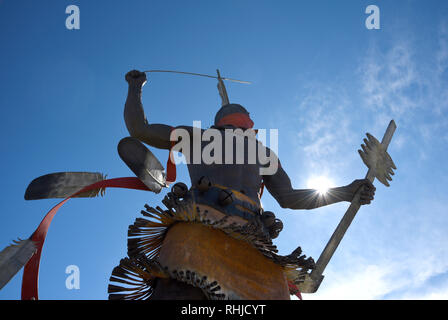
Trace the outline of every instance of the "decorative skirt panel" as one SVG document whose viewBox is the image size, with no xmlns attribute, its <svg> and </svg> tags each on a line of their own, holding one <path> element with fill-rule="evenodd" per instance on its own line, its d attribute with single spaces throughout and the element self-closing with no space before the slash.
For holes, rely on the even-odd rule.
<svg viewBox="0 0 448 320">
<path fill-rule="evenodd" d="M 137 218 L 133 225 L 129 225 L 128 238 L 128 258 L 122 259 L 119 265 L 113 270 L 109 290 L 109 299 L 150 299 L 157 287 L 157 279 L 173 279 L 201 289 L 208 299 L 243 299 L 254 300 L 289 299 L 306 275 L 314 266 L 314 260 L 301 255 L 300 247 L 287 256 L 278 255 L 276 246 L 272 242 L 271 233 L 263 218 L 263 210 L 258 207 L 243 194 L 218 186 L 213 186 L 205 192 L 194 188 L 180 192 L 169 192 L 162 201 L 167 209 L 145 205 L 146 210 L 142 211 L 144 218 Z"/>
</svg>

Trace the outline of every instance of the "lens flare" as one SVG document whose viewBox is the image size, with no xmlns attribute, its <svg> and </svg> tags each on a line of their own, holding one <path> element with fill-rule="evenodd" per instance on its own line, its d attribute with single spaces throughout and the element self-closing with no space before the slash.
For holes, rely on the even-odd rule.
<svg viewBox="0 0 448 320">
<path fill-rule="evenodd" d="M 325 176 L 316 176 L 308 179 L 307 184 L 307 188 L 314 189 L 316 189 L 320 194 L 324 194 L 327 193 L 328 189 L 334 186 L 334 185 L 333 181 L 329 178 Z"/>
</svg>

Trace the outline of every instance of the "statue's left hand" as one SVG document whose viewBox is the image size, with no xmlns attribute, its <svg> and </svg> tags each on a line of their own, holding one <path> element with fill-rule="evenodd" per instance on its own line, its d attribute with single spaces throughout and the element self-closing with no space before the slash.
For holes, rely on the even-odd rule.
<svg viewBox="0 0 448 320">
<path fill-rule="evenodd" d="M 351 198 L 352 200 L 357 191 L 361 188 L 360 199 L 361 205 L 370 204 L 371 202 L 374 198 L 376 188 L 375 187 L 368 179 L 357 179 L 347 186 L 346 185 L 347 190 L 352 194 Z"/>
</svg>

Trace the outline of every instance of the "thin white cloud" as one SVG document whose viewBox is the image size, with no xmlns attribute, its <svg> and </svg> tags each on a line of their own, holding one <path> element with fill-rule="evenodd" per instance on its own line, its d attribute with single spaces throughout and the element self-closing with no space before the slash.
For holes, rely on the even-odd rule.
<svg viewBox="0 0 448 320">
<path fill-rule="evenodd" d="M 297 146 L 297 152 L 299 153 L 304 166 L 300 172 L 307 172 L 308 177 L 318 175 L 329 175 L 333 180 L 338 181 L 338 173 L 347 171 L 350 167 L 351 161 L 357 160 L 356 150 L 353 152 L 353 145 L 360 134 L 355 134 L 354 127 L 356 120 L 349 116 L 352 112 L 353 107 L 351 100 L 342 86 L 333 85 L 329 86 L 322 84 L 308 84 L 308 86 L 302 90 L 303 94 L 300 98 L 297 111 L 300 115 L 299 122 L 296 126 Z"/>
<path fill-rule="evenodd" d="M 389 265 L 359 265 L 355 268 L 351 267 L 349 272 L 337 272 L 339 273 L 327 272 L 325 281 L 329 281 L 329 283 L 319 289 L 317 293 L 313 294 L 304 294 L 304 299 L 311 300 L 328 300 L 332 299 L 345 300 L 367 300 L 390 299 L 448 299 L 448 283 L 443 284 L 440 288 L 423 289 L 426 281 L 438 273 L 430 268 L 428 272 L 424 272 L 423 268 L 416 266 L 416 270 L 412 272 L 400 262 Z"/>
<path fill-rule="evenodd" d="M 363 107 L 375 118 L 375 127 L 380 128 L 386 119 L 393 119 L 409 132 L 408 135 L 418 135 L 423 132 L 424 142 L 428 143 L 435 137 L 447 138 L 448 120 L 446 114 L 448 107 L 448 83 L 447 79 L 448 61 L 448 27 L 446 22 L 442 22 L 434 33 L 437 37 L 437 45 L 434 52 L 424 53 L 420 52 L 418 43 L 413 42 L 409 39 L 398 41 L 388 50 L 381 50 L 373 44 L 359 69 L 362 80 L 362 87 Z M 401 137 L 402 143 L 405 137 Z"/>
<path fill-rule="evenodd" d="M 308 300 L 332 300 L 336 299 L 341 300 L 366 300 L 379 299 L 385 294 L 395 289 L 396 285 L 394 282 L 387 281 L 387 278 L 391 271 L 386 267 L 382 267 L 375 265 L 366 265 L 361 268 L 351 269 L 350 273 L 346 272 L 341 274 L 335 274 L 330 272 L 326 274 L 326 278 L 332 281 L 325 287 L 320 289 L 317 293 L 310 295 L 304 295 L 304 298 Z"/>
<path fill-rule="evenodd" d="M 362 86 L 363 106 L 375 120 L 375 125 L 378 127 L 384 126 L 385 119 L 394 119 L 402 124 L 409 121 L 417 108 L 421 107 L 419 99 L 420 98 L 417 94 L 421 89 L 423 85 L 414 60 L 413 52 L 409 44 L 404 42 L 395 44 L 391 49 L 385 52 L 380 50 L 373 46 L 368 54 L 366 59 L 360 68 L 360 72 L 362 79 Z"/>
<path fill-rule="evenodd" d="M 436 53 L 437 67 L 437 72 L 439 75 L 444 73 L 447 70 L 448 66 L 448 25 L 446 21 L 444 21 L 440 23 L 439 32 L 439 42 L 438 40 L 439 47 Z"/>
<path fill-rule="evenodd" d="M 432 289 L 432 291 L 428 292 L 419 292 L 407 293 L 401 297 L 403 298 L 401 299 L 410 300 L 448 300 L 448 285 L 445 286 L 441 288 Z"/>
</svg>

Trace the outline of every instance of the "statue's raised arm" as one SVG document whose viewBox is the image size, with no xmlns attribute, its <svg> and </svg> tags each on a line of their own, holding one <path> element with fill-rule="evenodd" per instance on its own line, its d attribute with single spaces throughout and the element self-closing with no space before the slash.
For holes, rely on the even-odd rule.
<svg viewBox="0 0 448 320">
<path fill-rule="evenodd" d="M 149 124 L 146 118 L 141 99 L 142 95 L 142 88 L 147 82 L 146 73 L 135 70 L 131 70 L 126 74 L 125 78 L 129 85 L 127 98 L 124 110 L 124 117 L 127 128 L 131 136 L 140 140 L 154 147 L 164 149 L 169 149 L 171 145 L 170 142 L 170 135 L 172 128 L 171 126 L 163 124 Z"/>
</svg>

